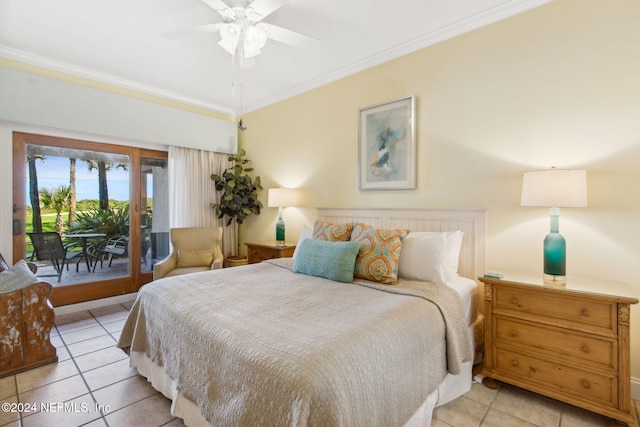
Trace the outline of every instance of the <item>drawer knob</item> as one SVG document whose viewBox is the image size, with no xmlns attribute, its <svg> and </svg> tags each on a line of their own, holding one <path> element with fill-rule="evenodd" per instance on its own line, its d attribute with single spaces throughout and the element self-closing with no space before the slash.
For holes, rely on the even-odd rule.
<svg viewBox="0 0 640 427">
<path fill-rule="evenodd" d="M 582 352 L 587 354 L 590 353 L 590 349 L 587 345 L 583 346 L 581 350 L 582 350 Z"/>
<path fill-rule="evenodd" d="M 518 305 L 518 300 L 516 298 L 512 298 L 510 301 L 511 304 L 514 305 Z"/>
<path fill-rule="evenodd" d="M 514 367 L 518 367 L 519 366 L 519 362 L 518 361 L 514 359 L 514 360 L 511 361 L 511 365 Z"/>
<path fill-rule="evenodd" d="M 587 309 L 583 309 L 581 313 L 583 317 L 589 317 L 590 315 L 589 311 Z"/>
<path fill-rule="evenodd" d="M 511 330 L 510 336 L 513 337 L 517 337 L 518 335 L 518 331 L 514 329 L 515 330 Z"/>
<path fill-rule="evenodd" d="M 590 387 L 590 383 L 588 381 L 584 380 L 583 379 L 582 386 L 585 389 L 589 389 Z"/>
</svg>

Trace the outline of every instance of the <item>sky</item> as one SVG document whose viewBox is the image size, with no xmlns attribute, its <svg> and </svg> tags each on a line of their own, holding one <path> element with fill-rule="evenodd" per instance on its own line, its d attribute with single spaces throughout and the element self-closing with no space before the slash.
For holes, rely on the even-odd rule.
<svg viewBox="0 0 640 427">
<path fill-rule="evenodd" d="M 39 190 L 49 187 L 56 187 L 62 185 L 69 186 L 69 158 L 47 156 L 43 161 L 37 160 L 36 163 Z M 89 171 L 87 165 L 84 161 L 78 160 L 76 164 L 76 198 L 78 201 L 83 200 L 98 200 L 98 170 Z M 124 171 L 121 169 L 112 168 L 107 174 L 108 190 L 110 199 L 121 201 L 129 200 L 129 171 Z M 30 206 L 28 194 L 29 182 L 27 167 L 26 188 L 27 194 L 26 201 Z"/>
</svg>

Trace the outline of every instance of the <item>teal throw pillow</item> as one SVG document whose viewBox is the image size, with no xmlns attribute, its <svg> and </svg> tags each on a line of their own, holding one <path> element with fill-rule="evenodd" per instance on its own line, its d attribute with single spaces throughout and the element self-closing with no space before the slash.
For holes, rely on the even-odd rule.
<svg viewBox="0 0 640 427">
<path fill-rule="evenodd" d="M 306 239 L 301 242 L 297 248 L 294 260 L 293 267 L 294 272 L 325 278 L 341 282 L 349 283 L 353 281 L 355 267 L 355 263 L 360 247 L 357 242 L 335 242 L 313 239 Z"/>
</svg>

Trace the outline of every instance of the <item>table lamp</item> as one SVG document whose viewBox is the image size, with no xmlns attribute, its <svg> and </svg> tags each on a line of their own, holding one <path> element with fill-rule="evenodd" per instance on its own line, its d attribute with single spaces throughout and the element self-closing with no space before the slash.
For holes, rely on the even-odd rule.
<svg viewBox="0 0 640 427">
<path fill-rule="evenodd" d="M 543 247 L 544 261 L 544 273 L 543 277 L 545 284 L 562 285 L 566 283 L 566 243 L 564 238 L 559 232 L 559 217 L 560 207 L 587 207 L 587 187 L 586 170 L 564 170 L 552 168 L 548 170 L 528 172 L 524 173 L 521 200 L 521 206 L 527 206 L 550 207 L 550 231 L 545 238 Z"/>
<path fill-rule="evenodd" d="M 276 246 L 285 246 L 285 224 L 283 220 L 283 208 L 295 206 L 295 190 L 286 188 L 273 188 L 268 190 L 268 207 L 279 207 L 279 217 L 276 226 Z"/>
</svg>

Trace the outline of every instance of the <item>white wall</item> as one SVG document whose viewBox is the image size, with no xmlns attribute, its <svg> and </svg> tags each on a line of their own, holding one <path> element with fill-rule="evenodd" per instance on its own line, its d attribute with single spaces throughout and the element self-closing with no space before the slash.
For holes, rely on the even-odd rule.
<svg viewBox="0 0 640 427">
<path fill-rule="evenodd" d="M 235 122 L 143 100 L 21 70 L 0 66 L 0 120 L 4 120 L 48 127 L 162 144 L 179 146 L 226 153 L 233 153 L 237 151 L 237 128 Z"/>
</svg>

